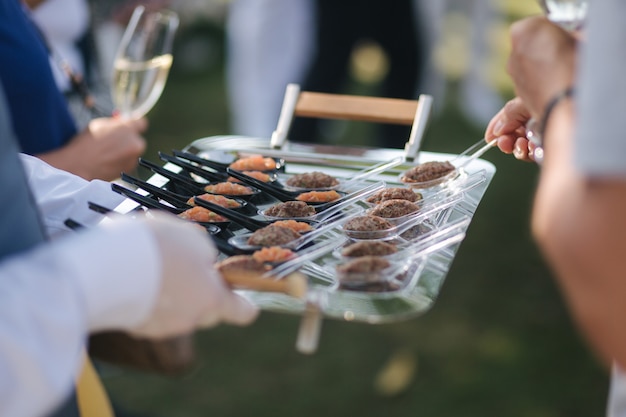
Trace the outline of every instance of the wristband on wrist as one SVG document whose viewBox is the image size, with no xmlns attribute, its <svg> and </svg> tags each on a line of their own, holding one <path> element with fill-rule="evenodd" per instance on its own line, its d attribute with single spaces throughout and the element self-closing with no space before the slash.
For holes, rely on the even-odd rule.
<svg viewBox="0 0 626 417">
<path fill-rule="evenodd" d="M 550 117 L 554 109 L 559 103 L 565 99 L 573 97 L 575 92 L 574 87 L 570 86 L 559 93 L 552 98 L 547 104 L 542 117 L 539 127 L 539 138 L 543 139 L 546 127 Z"/>
<path fill-rule="evenodd" d="M 556 95 L 548 102 L 541 119 L 538 124 L 537 119 L 531 118 L 526 125 L 526 138 L 535 145 L 532 151 L 532 157 L 537 164 L 541 165 L 543 161 L 543 138 L 547 124 L 551 114 L 556 106 L 565 99 L 573 96 L 575 91 L 573 87 L 568 87 Z"/>
</svg>

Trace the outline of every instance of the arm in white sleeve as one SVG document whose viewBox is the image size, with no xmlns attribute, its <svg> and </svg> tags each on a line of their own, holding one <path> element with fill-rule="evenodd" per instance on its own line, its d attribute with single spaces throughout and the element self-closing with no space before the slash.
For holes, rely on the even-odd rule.
<svg viewBox="0 0 626 417">
<path fill-rule="evenodd" d="M 38 158 L 23 154 L 20 154 L 21 159 L 27 179 L 39 209 L 43 223 L 49 236 L 55 237 L 70 230 L 64 224 L 66 219 L 71 218 L 87 226 L 94 225 L 102 220 L 102 216 L 88 208 L 88 202 L 92 201 L 106 207 L 113 209 L 123 201 L 124 197 L 112 191 L 110 182 L 97 180 L 87 181 L 73 174 L 54 168 Z"/>
<path fill-rule="evenodd" d="M 41 415 L 55 407 L 69 392 L 82 362 L 82 354 L 88 332 L 110 329 L 127 329 L 141 323 L 149 315 L 159 291 L 161 268 L 158 258 L 158 250 L 152 234 L 144 223 L 124 219 L 47 244 L 43 244 L 30 251 L 8 258 L 0 264 L 0 309 L 0 415 L 16 417 Z"/>
</svg>

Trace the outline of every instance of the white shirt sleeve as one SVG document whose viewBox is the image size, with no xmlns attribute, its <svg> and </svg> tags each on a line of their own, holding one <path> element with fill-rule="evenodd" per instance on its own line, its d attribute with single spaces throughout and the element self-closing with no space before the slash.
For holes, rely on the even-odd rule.
<svg viewBox="0 0 626 417">
<path fill-rule="evenodd" d="M 612 369 L 607 412 L 607 417 L 622 417 L 626 416 L 626 376 L 615 363 Z"/>
<path fill-rule="evenodd" d="M 626 77 L 624 77 L 624 68 L 626 64 L 626 25 L 624 21 L 626 14 L 626 2 L 619 0 L 593 0 L 591 4 L 585 31 L 586 42 L 583 43 L 580 59 L 577 90 L 578 122 L 575 140 L 575 165 L 584 175 L 626 178 Z"/>
<path fill-rule="evenodd" d="M 77 176 L 55 168 L 37 158 L 24 154 L 20 154 L 26 176 L 40 211 L 40 215 L 49 236 L 53 238 L 71 231 L 64 224 L 65 220 L 71 218 L 87 226 L 93 226 L 102 220 L 103 216 L 88 208 L 88 202 L 92 201 L 108 208 L 113 209 L 123 201 L 124 197 L 112 191 L 110 182 L 97 180 L 87 181 Z"/>
<path fill-rule="evenodd" d="M 82 353 L 88 332 L 111 329 L 127 329 L 140 323 L 147 318 L 158 295 L 161 274 L 158 249 L 151 232 L 144 223 L 124 218 L 47 243 L 43 243 L 32 250 L 9 258 L 0 263 L 0 316 L 7 319 L 0 322 L 0 415 L 16 417 L 41 415 L 55 407 L 69 392 L 82 362 Z"/>
</svg>

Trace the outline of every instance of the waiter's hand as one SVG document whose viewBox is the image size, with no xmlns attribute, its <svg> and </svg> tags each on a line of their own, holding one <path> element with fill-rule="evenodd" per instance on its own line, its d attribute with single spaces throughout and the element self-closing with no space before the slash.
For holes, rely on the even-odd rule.
<svg viewBox="0 0 626 417">
<path fill-rule="evenodd" d="M 518 96 L 506 103 L 504 107 L 492 118 L 485 132 L 485 140 L 489 142 L 494 139 L 498 140 L 497 145 L 500 150 L 507 154 L 513 154 L 517 159 L 525 161 L 532 161 L 534 146 L 526 137 L 526 126 L 530 118 L 530 113 L 522 101 L 519 97 Z"/>
<path fill-rule="evenodd" d="M 248 301 L 230 290 L 214 267 L 217 252 L 206 232 L 191 224 L 166 214 L 154 214 L 154 219 L 149 220 L 150 229 L 154 233 L 161 257 L 154 262 L 161 262 L 162 276 L 159 296 L 147 321 L 130 332 L 141 337 L 160 338 L 192 333 L 197 327 L 210 327 L 223 322 L 240 325 L 250 324 L 256 317 L 259 309 Z"/>
</svg>

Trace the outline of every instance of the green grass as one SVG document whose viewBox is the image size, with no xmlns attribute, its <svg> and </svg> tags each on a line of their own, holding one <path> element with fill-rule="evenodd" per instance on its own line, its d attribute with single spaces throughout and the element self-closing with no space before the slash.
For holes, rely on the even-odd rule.
<svg viewBox="0 0 626 417">
<path fill-rule="evenodd" d="M 307 357 L 296 352 L 294 347 L 299 321 L 295 316 L 263 313 L 257 322 L 246 328 L 224 326 L 197 334 L 198 363 L 190 373 L 174 378 L 105 367 L 105 383 L 116 403 L 130 411 L 153 416 L 197 417 L 202 416 L 310 417 L 329 416 L 445 416 L 569 417 L 603 415 L 608 377 L 584 345 L 571 322 L 562 299 L 529 234 L 528 219 L 538 168 L 493 151 L 484 156 L 499 168 L 479 208 L 432 311 L 414 320 L 378 326 L 332 321 L 324 322 L 318 353 Z M 186 76 L 174 73 L 157 108 L 152 113 L 147 158 L 156 160 L 156 151 L 179 148 L 200 137 L 228 133 L 224 86 L 220 72 L 215 71 L 202 75 Z M 481 137 L 483 129 L 466 122 L 455 107 L 452 93 L 444 112 L 428 128 L 423 149 L 458 153 Z M 417 373 L 405 389 L 394 396 L 384 396 L 374 388 L 375 379 L 390 357 L 399 352 L 409 352 L 417 362 Z"/>
</svg>

